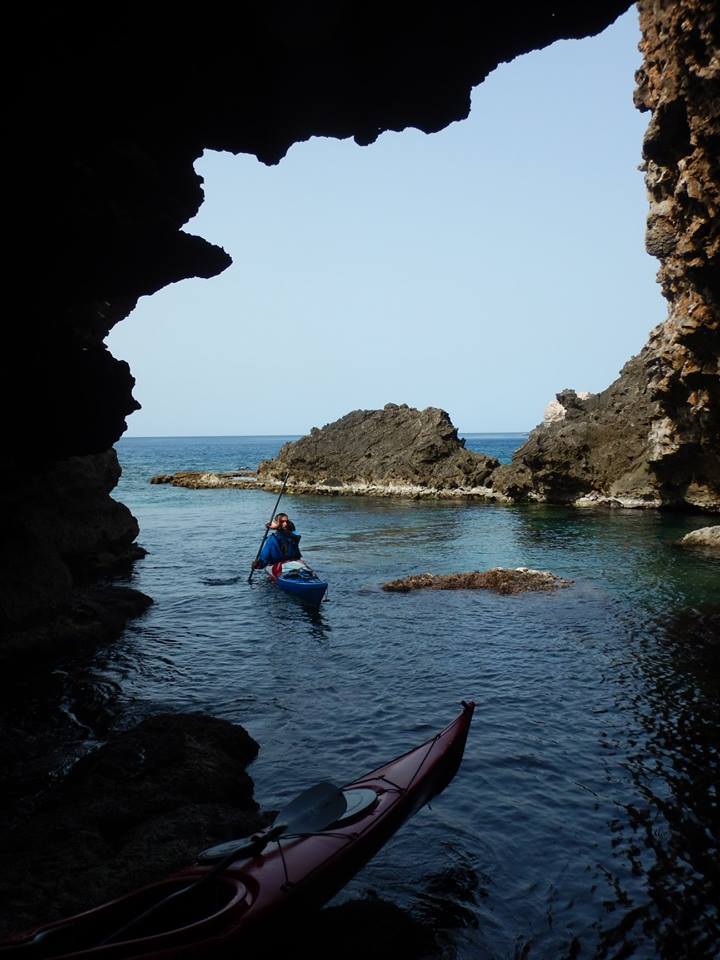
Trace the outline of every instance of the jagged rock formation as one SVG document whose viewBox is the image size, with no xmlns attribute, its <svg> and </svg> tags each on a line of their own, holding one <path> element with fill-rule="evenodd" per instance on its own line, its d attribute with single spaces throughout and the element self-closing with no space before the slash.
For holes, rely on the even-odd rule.
<svg viewBox="0 0 720 960">
<path fill-rule="evenodd" d="M 357 410 L 282 447 L 277 458 L 260 463 L 256 476 L 246 470 L 222 472 L 185 471 L 155 476 L 149 481 L 196 489 L 225 488 L 278 490 L 285 481 L 288 492 L 299 493 L 472 499 L 508 503 L 526 500 L 587 505 L 602 503 L 628 507 L 658 507 L 675 502 L 662 495 L 647 455 L 648 437 L 652 438 L 661 409 L 651 397 L 642 358 L 635 358 L 625 365 L 621 377 L 603 393 L 580 395 L 569 389 L 557 394 L 556 415 L 535 429 L 510 464 L 501 465 L 496 459 L 466 450 L 447 413 L 437 408 L 417 409 L 390 403 L 381 410 Z M 708 510 L 718 509 L 713 500 L 703 500 L 701 506 Z"/>
<path fill-rule="evenodd" d="M 538 426 L 513 458 L 512 464 L 499 467 L 492 477 L 492 488 L 498 494 L 513 500 L 536 500 L 559 503 L 582 503 L 605 502 L 631 507 L 659 507 L 663 503 L 647 455 L 648 439 L 660 414 L 659 405 L 650 398 L 644 367 L 640 358 L 635 358 L 626 364 L 620 377 L 606 391 L 590 395 L 582 401 L 572 389 L 563 391 L 556 395 L 565 412 L 563 417 Z"/>
<path fill-rule="evenodd" d="M 313 490 L 358 493 L 431 493 L 441 491 L 480 491 L 499 462 L 493 458 L 466 450 L 446 412 L 433 407 L 420 411 L 409 406 L 389 403 L 381 410 L 357 410 L 320 429 L 314 427 L 309 435 L 282 447 L 276 459 L 262 462 L 258 469 L 258 483 L 276 482 L 289 475 L 288 488 L 298 492 Z"/>
<path fill-rule="evenodd" d="M 495 489 L 513 497 L 561 500 L 609 501 L 627 505 L 691 507 L 713 512 L 720 511 L 720 170 L 717 159 L 720 152 L 720 11 L 714 0 L 682 0 L 668 5 L 641 0 L 639 7 L 644 65 L 637 75 L 636 106 L 653 114 L 642 146 L 650 206 L 646 237 L 647 251 L 661 260 L 658 278 L 669 304 L 668 318 L 654 329 L 644 350 L 624 367 L 619 379 L 604 392 L 581 403 L 575 402 L 567 419 L 535 429 L 527 444 L 495 479 Z"/>
</svg>

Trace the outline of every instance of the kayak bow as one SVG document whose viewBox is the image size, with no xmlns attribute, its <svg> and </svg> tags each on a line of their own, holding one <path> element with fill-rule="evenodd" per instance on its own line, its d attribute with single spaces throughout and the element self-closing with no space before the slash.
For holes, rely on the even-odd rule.
<svg viewBox="0 0 720 960">
<path fill-rule="evenodd" d="M 319 606 L 328 588 L 328 583 L 320 579 L 303 559 L 282 562 L 267 568 L 268 575 L 273 582 L 285 592 L 312 606 Z"/>
<path fill-rule="evenodd" d="M 285 927 L 286 922 L 326 903 L 367 863 L 409 817 L 443 790 L 453 778 L 461 762 L 475 703 L 463 703 L 463 711 L 451 724 L 424 743 L 341 788 L 346 802 L 343 814 L 328 827 L 311 834 L 278 835 L 270 827 L 265 837 L 253 838 L 261 852 L 238 851 L 239 857 L 205 884 L 198 882 L 213 871 L 212 863 L 227 852 L 227 843 L 200 853 L 197 863 L 162 881 L 84 913 L 17 936 L 0 946 L 2 957 L 85 958 L 152 960 L 214 956 L 219 953 L 251 950 L 253 943 L 266 947 L 273 931 Z M 133 934 L 115 942 L 114 934 L 127 928 Z M 194 884 L 191 896 L 171 896 Z"/>
</svg>

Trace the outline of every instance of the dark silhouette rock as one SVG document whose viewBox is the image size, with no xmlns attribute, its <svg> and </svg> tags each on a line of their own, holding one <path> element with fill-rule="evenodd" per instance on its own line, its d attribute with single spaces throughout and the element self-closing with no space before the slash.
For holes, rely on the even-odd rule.
<svg viewBox="0 0 720 960">
<path fill-rule="evenodd" d="M 48 662 L 66 650 L 69 639 L 72 647 L 117 637 L 127 619 L 145 610 L 151 599 L 128 587 L 113 587 L 107 582 L 114 577 L 126 574 L 134 561 L 146 552 L 134 542 L 139 530 L 137 521 L 126 507 L 109 496 L 122 473 L 114 449 L 104 453 L 45 463 L 42 469 L 25 466 L 3 481 L 0 497 L 7 511 L 0 548 L 0 662 L 6 671 L 15 663 L 32 657 L 37 668 L 39 655 Z"/>
<path fill-rule="evenodd" d="M 81 759 L 64 779 L 48 792 L 42 803 L 0 840 L 0 898 L 5 906 L 0 921 L 0 936 L 87 909 L 166 875 L 192 861 L 201 848 L 232 838 L 246 836 L 268 823 L 253 798 L 253 785 L 244 768 L 257 756 L 258 744 L 241 728 L 207 716 L 163 714 L 145 719 L 139 726 L 112 739 L 108 744 Z"/>
</svg>

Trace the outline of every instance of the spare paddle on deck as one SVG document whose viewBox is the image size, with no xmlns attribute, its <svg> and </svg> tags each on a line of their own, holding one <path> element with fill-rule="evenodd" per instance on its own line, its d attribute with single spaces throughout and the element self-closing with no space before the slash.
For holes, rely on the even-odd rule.
<svg viewBox="0 0 720 960">
<path fill-rule="evenodd" d="M 297 797 L 278 814 L 271 829 L 263 834 L 253 836 L 250 841 L 244 840 L 230 840 L 203 850 L 197 857 L 198 863 L 214 862 L 231 854 L 233 858 L 261 852 L 268 843 L 281 836 L 315 833 L 340 819 L 346 811 L 346 802 L 344 794 L 335 786 L 325 781 L 308 789 Z"/>
<path fill-rule="evenodd" d="M 118 941 L 143 922 L 168 905 L 203 887 L 241 857 L 258 856 L 269 843 L 283 837 L 320 832 L 342 817 L 346 809 L 346 799 L 341 790 L 332 784 L 324 782 L 311 787 L 298 796 L 279 813 L 270 829 L 247 840 L 234 840 L 203 850 L 198 857 L 198 862 L 213 862 L 219 857 L 215 865 L 195 882 L 171 894 L 149 908 L 102 940 L 99 946 L 104 946 Z"/>
<path fill-rule="evenodd" d="M 247 582 L 250 584 L 252 579 L 255 568 L 255 564 L 259 558 L 266 539 L 269 533 L 269 526 L 272 522 L 274 518 L 281 498 L 285 489 L 286 484 L 289 477 L 289 471 L 285 477 L 279 494 L 271 515 L 270 520 L 266 526 L 266 529 L 251 569 Z"/>
</svg>

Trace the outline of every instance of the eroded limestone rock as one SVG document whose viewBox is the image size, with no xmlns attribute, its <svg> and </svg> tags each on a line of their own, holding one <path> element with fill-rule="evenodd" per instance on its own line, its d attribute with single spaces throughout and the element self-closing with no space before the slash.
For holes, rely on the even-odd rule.
<svg viewBox="0 0 720 960">
<path fill-rule="evenodd" d="M 570 585 L 573 581 L 560 578 L 548 571 L 540 571 L 522 567 L 513 569 L 503 568 L 495 568 L 485 571 L 477 571 L 441 575 L 428 573 L 410 576 L 384 583 L 382 589 L 388 592 L 408 592 L 419 589 L 449 590 L 470 589 L 487 589 L 506 595 L 526 592 L 551 591 Z"/>
<path fill-rule="evenodd" d="M 707 547 L 720 550 L 720 525 L 714 525 L 693 531 L 687 534 L 679 541 L 681 545 L 688 546 L 698 546 Z"/>
</svg>

